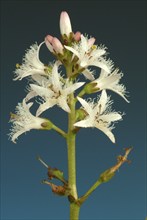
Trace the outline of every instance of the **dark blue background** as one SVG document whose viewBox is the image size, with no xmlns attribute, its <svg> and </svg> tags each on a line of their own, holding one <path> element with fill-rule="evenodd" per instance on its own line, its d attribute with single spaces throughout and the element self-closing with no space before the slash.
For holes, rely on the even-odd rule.
<svg viewBox="0 0 147 220">
<path fill-rule="evenodd" d="M 130 93 L 130 104 L 128 104 L 120 97 L 112 93 L 112 97 L 115 101 L 114 105 L 115 109 L 126 113 L 124 120 L 117 124 L 114 133 L 116 137 L 116 144 L 112 144 L 104 134 L 95 129 L 84 129 L 80 131 L 77 140 L 77 182 L 79 195 L 84 194 L 97 178 L 101 172 L 113 165 L 116 161 L 116 156 L 123 152 L 124 147 L 134 146 L 134 148 L 129 158 L 133 161 L 130 165 L 125 164 L 111 181 L 100 186 L 86 202 L 81 209 L 80 215 L 81 219 L 118 220 L 141 220 L 145 219 L 146 199 L 145 201 L 146 185 L 145 173 L 146 171 L 146 153 L 145 146 L 146 142 L 145 138 L 146 134 L 145 127 L 145 80 L 146 68 L 145 64 L 146 36 L 145 24 L 146 18 L 146 1 L 64 1 L 60 0 L 48 1 L 1 1 L 1 95 L 1 175 L 2 179 L 1 184 L 1 220 L 43 219 L 68 219 L 68 203 L 67 199 L 53 195 L 49 187 L 40 183 L 42 179 L 46 178 L 46 169 L 35 159 L 39 155 L 51 166 L 59 168 L 64 171 L 67 178 L 67 155 L 65 140 L 52 131 L 31 131 L 19 138 L 16 145 L 9 141 L 7 135 L 9 132 L 10 124 L 8 124 L 10 111 L 14 112 L 15 107 L 25 96 L 25 90 L 26 80 L 14 82 L 12 81 L 16 63 L 21 63 L 22 57 L 28 47 L 36 41 L 39 43 L 43 41 L 44 37 L 49 34 L 59 37 L 59 16 L 61 11 L 66 10 L 70 15 L 74 32 L 78 30 L 84 33 L 94 36 L 97 44 L 105 44 L 108 48 L 111 59 L 115 62 L 115 66 L 120 68 L 124 73 L 124 77 L 122 81 L 127 87 L 127 89 Z M 67 115 L 59 109 L 55 107 L 47 113 L 49 118 L 66 129 Z M 52 57 L 45 47 L 41 51 L 41 56 L 44 62 L 48 62 Z"/>
</svg>

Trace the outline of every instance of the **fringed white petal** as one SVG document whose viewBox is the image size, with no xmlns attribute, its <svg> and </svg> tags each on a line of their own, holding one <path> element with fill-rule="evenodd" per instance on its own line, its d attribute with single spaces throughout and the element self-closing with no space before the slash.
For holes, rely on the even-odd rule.
<svg viewBox="0 0 147 220">
<path fill-rule="evenodd" d="M 19 131 L 18 131 L 15 133 L 14 134 L 11 139 L 12 139 L 12 142 L 16 143 L 16 139 L 18 139 L 18 137 L 22 134 L 26 132 L 26 131 L 27 130 L 23 129 Z"/>
<path fill-rule="evenodd" d="M 29 70 L 29 71 L 22 74 L 20 78 L 21 81 L 23 78 L 37 74 L 44 75 L 46 75 L 44 71 L 45 70 L 34 69 L 33 69 Z"/>
<path fill-rule="evenodd" d="M 75 83 L 64 89 L 64 93 L 68 94 L 66 95 L 70 94 L 85 84 L 85 82 L 77 82 L 79 83 Z"/>
<path fill-rule="evenodd" d="M 107 94 L 105 90 L 103 90 L 101 94 L 100 98 L 98 102 L 98 105 L 96 107 L 98 113 L 100 110 L 100 113 L 102 113 L 106 110 L 108 99 Z"/>
<path fill-rule="evenodd" d="M 51 99 L 47 101 L 42 104 L 40 104 L 39 108 L 37 110 L 36 115 L 37 117 L 45 111 L 50 108 L 57 104 L 57 103 L 56 99 Z"/>
<path fill-rule="evenodd" d="M 86 112 L 90 115 L 94 114 L 93 113 L 93 110 L 90 104 L 85 100 L 79 97 L 77 97 L 78 100 L 84 108 Z"/>
<path fill-rule="evenodd" d="M 78 122 L 75 123 L 74 126 L 79 127 L 85 127 L 83 128 L 90 127 L 94 127 L 94 126 L 90 118 L 84 120 L 82 120 Z"/>
<path fill-rule="evenodd" d="M 51 89 L 42 87 L 34 84 L 30 84 L 31 89 L 36 92 L 39 96 L 47 98 L 50 98 L 54 93 Z"/>
<path fill-rule="evenodd" d="M 116 93 L 122 97 L 127 103 L 131 103 L 130 102 L 125 96 L 124 94 L 123 96 L 123 93 L 115 89 L 111 88 L 108 87 L 107 89 L 112 91 Z"/>
<path fill-rule="evenodd" d="M 110 130 L 109 128 L 103 126 L 97 125 L 96 127 L 104 133 L 114 144 L 115 142 L 115 138 L 113 134 Z"/>
<path fill-rule="evenodd" d="M 52 80 L 53 88 L 58 91 L 60 91 L 62 88 L 61 87 L 60 74 L 58 72 L 58 68 L 60 63 L 57 61 L 54 65 L 52 71 Z"/>
<path fill-rule="evenodd" d="M 104 70 L 109 73 L 111 72 L 111 68 L 108 64 L 107 66 L 107 63 L 102 61 L 97 60 L 95 61 L 89 62 L 90 67 L 91 66 L 95 66 L 100 68 Z"/>
<path fill-rule="evenodd" d="M 80 58 L 80 56 L 79 52 L 72 47 L 64 45 L 65 48 L 70 51 L 79 58 Z"/>
<path fill-rule="evenodd" d="M 93 81 L 95 79 L 93 73 L 93 71 L 88 70 L 90 69 L 84 69 L 86 70 L 82 71 L 83 75 L 88 79 L 91 81 Z"/>
<path fill-rule="evenodd" d="M 26 96 L 25 99 L 27 103 L 30 99 L 31 99 L 37 96 L 38 94 L 34 91 L 30 91 Z"/>
<path fill-rule="evenodd" d="M 106 121 L 109 123 L 115 121 L 121 120 L 122 118 L 121 114 L 120 114 L 116 112 L 112 113 L 114 112 L 110 113 L 109 113 L 105 115 L 101 115 L 100 118 L 101 120 Z"/>
<path fill-rule="evenodd" d="M 61 96 L 58 98 L 58 105 L 65 111 L 69 113 L 70 111 L 70 109 L 68 105 L 65 97 Z"/>
</svg>

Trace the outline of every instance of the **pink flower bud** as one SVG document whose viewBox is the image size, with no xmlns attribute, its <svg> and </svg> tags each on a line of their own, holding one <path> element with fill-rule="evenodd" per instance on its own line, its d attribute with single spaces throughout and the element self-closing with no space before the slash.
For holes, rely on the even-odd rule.
<svg viewBox="0 0 147 220">
<path fill-rule="evenodd" d="M 80 41 L 81 37 L 81 33 L 79 31 L 74 34 L 74 38 L 76 41 Z"/>
<path fill-rule="evenodd" d="M 54 36 L 48 35 L 45 37 L 45 43 L 47 47 L 50 51 L 50 52 L 54 52 L 53 49 L 52 43 L 53 37 Z"/>
<path fill-rule="evenodd" d="M 50 44 L 52 42 L 53 38 L 53 36 L 49 35 L 48 34 L 45 38 L 45 40 L 47 40 Z"/>
<path fill-rule="evenodd" d="M 96 39 L 92 37 L 92 39 L 91 37 L 88 41 L 88 46 L 90 47 L 94 44 Z"/>
<path fill-rule="evenodd" d="M 64 50 L 63 46 L 59 40 L 55 37 L 52 39 L 52 44 L 53 48 L 56 52 L 57 53 L 63 54 L 63 48 Z"/>
<path fill-rule="evenodd" d="M 68 13 L 66 11 L 62 11 L 64 12 L 61 12 L 60 19 L 60 29 L 61 35 L 65 35 L 64 34 L 68 36 L 69 36 L 69 35 L 72 31 L 72 29 L 70 19 Z"/>
</svg>

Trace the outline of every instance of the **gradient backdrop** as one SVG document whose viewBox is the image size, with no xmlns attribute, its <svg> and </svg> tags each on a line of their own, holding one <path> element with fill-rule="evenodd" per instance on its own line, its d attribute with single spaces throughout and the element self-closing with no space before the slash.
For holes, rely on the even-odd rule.
<svg viewBox="0 0 147 220">
<path fill-rule="evenodd" d="M 123 165 L 115 177 L 109 182 L 100 186 L 86 202 L 81 209 L 80 216 L 82 220 L 144 220 L 146 215 L 145 211 L 146 207 L 146 181 L 145 177 L 146 167 L 146 153 L 145 146 L 146 142 L 145 138 L 146 134 L 145 121 L 145 79 L 146 69 L 145 64 L 146 36 L 146 1 L 64 1 L 60 0 L 48 1 L 1 1 L 1 35 L 1 94 L 1 156 L 1 220 L 23 220 L 68 219 L 68 203 L 67 199 L 53 195 L 50 188 L 46 185 L 41 185 L 41 180 L 46 178 L 47 170 L 35 159 L 39 154 L 51 167 L 56 167 L 64 171 L 67 178 L 67 170 L 66 145 L 63 138 L 52 131 L 33 131 L 29 132 L 18 139 L 17 144 L 13 144 L 8 138 L 10 124 L 8 124 L 10 111 L 14 112 L 15 107 L 25 96 L 25 90 L 26 80 L 13 82 L 13 72 L 15 69 L 15 64 L 21 62 L 26 49 L 35 42 L 39 43 L 43 41 L 45 36 L 49 34 L 59 37 L 59 16 L 61 11 L 66 10 L 70 15 L 74 31 L 79 31 L 94 36 L 97 44 L 104 44 L 108 47 L 109 55 L 115 63 L 115 66 L 120 68 L 124 73 L 124 77 L 122 81 L 126 86 L 130 94 L 130 104 L 127 104 L 121 97 L 117 96 L 113 93 L 109 92 L 115 101 L 114 108 L 125 113 L 124 120 L 118 123 L 114 132 L 116 139 L 116 145 L 112 144 L 104 134 L 95 129 L 84 129 L 80 131 L 77 140 L 77 182 L 79 195 L 84 194 L 97 178 L 101 172 L 115 164 L 116 160 L 116 156 L 123 153 L 123 148 L 133 146 L 134 148 L 130 156 L 132 163 Z M 67 120 L 66 115 L 63 111 L 55 107 L 48 112 L 47 116 L 51 118 L 54 122 L 66 129 L 66 124 Z M 45 46 L 41 50 L 41 57 L 42 61 L 47 62 L 54 59 Z"/>
</svg>

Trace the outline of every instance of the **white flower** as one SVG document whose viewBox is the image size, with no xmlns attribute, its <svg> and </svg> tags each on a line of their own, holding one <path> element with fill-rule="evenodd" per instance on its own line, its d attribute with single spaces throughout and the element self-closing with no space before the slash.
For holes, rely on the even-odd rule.
<svg viewBox="0 0 147 220">
<path fill-rule="evenodd" d="M 77 44 L 77 42 L 71 46 L 68 46 L 64 45 L 65 48 L 73 53 L 73 59 L 76 55 L 79 59 L 77 63 L 79 64 L 81 68 L 85 68 L 85 69 L 89 66 L 95 66 L 103 69 L 109 73 L 111 71 L 112 65 L 112 61 L 108 60 L 105 59 L 104 56 L 106 53 L 106 48 L 103 46 L 97 47 L 99 46 L 94 45 L 95 39 L 93 38 L 88 39 L 88 38 L 81 35 L 81 39 Z M 87 74 L 85 75 L 88 79 L 93 80 L 94 78 L 90 71 L 88 74 L 88 68 L 87 70 Z M 84 75 L 84 70 L 83 73 Z"/>
<path fill-rule="evenodd" d="M 126 99 L 125 95 L 126 93 L 126 89 L 124 85 L 123 84 L 119 84 L 119 82 L 123 75 L 123 73 L 119 73 L 119 69 L 116 69 L 111 73 L 110 74 L 105 71 L 106 70 L 101 70 L 101 72 L 99 78 L 93 81 L 92 83 L 96 83 L 97 85 L 94 87 L 100 90 L 106 89 L 111 90 L 118 94 L 122 97 L 128 102 L 130 102 Z"/>
<path fill-rule="evenodd" d="M 83 99 L 79 97 L 78 98 L 79 101 L 82 105 L 84 109 L 87 113 L 88 114 L 85 119 L 75 123 L 74 126 L 81 127 L 95 127 L 97 128 L 106 134 L 113 143 L 115 143 L 115 138 L 112 132 L 111 131 L 114 127 L 114 125 L 112 125 L 112 122 L 117 121 L 122 119 L 122 117 L 119 113 L 112 111 L 111 110 L 111 106 L 112 102 L 108 96 L 107 98 L 107 94 L 105 90 L 103 90 L 99 100 L 98 103 L 89 102 L 89 103 Z"/>
<path fill-rule="evenodd" d="M 14 73 L 15 73 L 16 77 L 15 76 L 14 80 L 20 80 L 25 77 L 35 74 L 38 74 L 45 75 L 45 66 L 39 59 L 39 52 L 41 45 L 45 42 L 42 42 L 38 47 L 38 44 L 36 43 L 29 47 L 31 48 L 27 50 L 25 56 L 23 58 L 23 62 L 21 66 L 20 64 L 20 67 L 16 69 Z"/>
<path fill-rule="evenodd" d="M 41 103 L 36 113 L 37 117 L 38 116 L 43 112 L 48 109 L 54 106 L 55 105 L 59 105 L 64 111 L 69 112 L 70 112 L 70 109 L 68 105 L 68 96 L 77 89 L 81 87 L 86 82 L 81 82 L 73 83 L 68 80 L 70 79 L 66 79 L 62 78 L 58 71 L 58 68 L 60 64 L 61 63 L 57 61 L 54 65 L 52 70 L 52 74 L 50 75 L 48 79 L 44 79 L 44 80 L 41 85 L 30 84 L 31 89 L 26 98 L 28 100 L 34 97 L 35 96 L 40 96 L 43 100 L 44 101 L 42 105 Z"/>
<path fill-rule="evenodd" d="M 65 35 L 64 34 L 68 36 L 69 36 L 69 35 L 72 31 L 72 29 L 70 19 L 68 13 L 66 11 L 62 11 L 64 12 L 61 12 L 60 19 L 60 29 L 61 35 Z"/>
<path fill-rule="evenodd" d="M 49 125 L 50 122 L 46 119 L 40 118 L 35 116 L 31 114 L 30 109 L 30 107 L 34 104 L 32 103 L 28 103 L 27 105 L 25 99 L 23 99 L 23 102 L 18 104 L 18 105 L 16 108 L 16 114 L 12 114 L 11 117 L 10 122 L 14 123 L 11 129 L 11 133 L 9 135 L 14 143 L 16 143 L 16 139 L 19 138 L 17 137 L 24 133 L 31 130 L 32 129 L 45 129 L 45 127 Z"/>
</svg>

